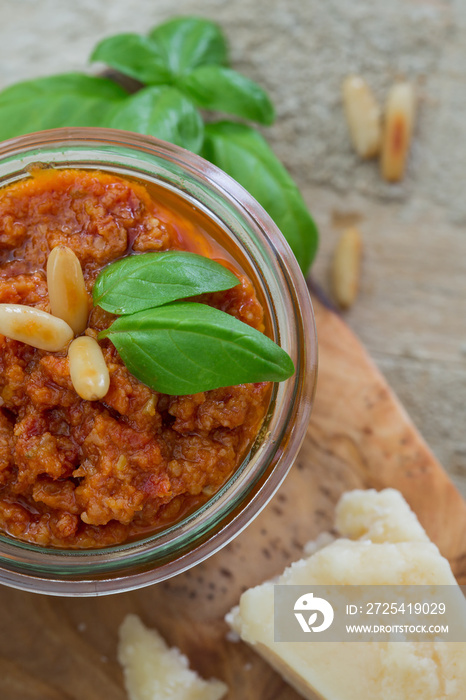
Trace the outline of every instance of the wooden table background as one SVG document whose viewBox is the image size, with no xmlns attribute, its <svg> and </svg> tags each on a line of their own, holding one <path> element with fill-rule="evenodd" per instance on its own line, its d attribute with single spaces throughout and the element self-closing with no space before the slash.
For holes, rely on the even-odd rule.
<svg viewBox="0 0 466 700">
<path fill-rule="evenodd" d="M 466 3 L 462 0 L 325 0 L 179 0 L 175 7 L 170 0 L 79 0 L 0 0 L 0 87 L 34 76 L 87 68 L 87 57 L 97 40 L 112 33 L 146 30 L 174 14 L 201 14 L 221 23 L 231 43 L 233 65 L 268 88 L 277 109 L 277 123 L 265 134 L 294 175 L 320 227 L 322 240 L 313 275 L 328 293 L 328 265 L 340 230 L 349 223 L 358 223 L 364 238 L 365 253 L 360 297 L 345 318 L 388 379 L 432 449 L 466 496 L 466 119 L 466 43 Z M 177 593 L 180 578 L 143 592 L 99 600 L 58 600 L 4 590 L 1 616 L 4 635 L 0 634 L 0 668 L 5 699 L 56 700 L 81 696 L 84 688 L 86 697 L 124 697 L 115 657 L 116 629 L 125 611 L 138 611 L 149 624 L 160 624 L 156 603 Z M 416 82 L 420 99 L 414 146 L 406 180 L 401 185 L 389 186 L 379 179 L 377 163 L 360 163 L 350 149 L 340 102 L 341 79 L 350 71 L 364 74 L 382 101 L 391 82 L 402 75 Z M 297 698 L 256 655 L 249 656 L 243 645 L 233 645 L 236 662 L 246 669 L 243 697 L 257 697 L 256 677 L 268 686 L 262 697 Z M 167 624 L 161 631 L 189 652 L 195 666 L 207 675 L 215 672 L 215 659 L 199 653 L 199 637 L 186 638 Z M 285 561 L 272 559 L 264 570 L 243 581 L 248 586 L 281 569 Z M 210 602 L 199 611 L 207 610 L 217 635 L 226 645 L 218 611 Z M 221 614 L 237 599 L 240 588 L 228 587 L 228 599 L 218 598 Z M 325 521 L 314 522 L 316 532 L 331 524 L 331 506 L 338 495 L 333 493 Z M 232 548 L 245 577 L 244 565 L 240 539 Z M 334 479 L 335 490 L 360 483 Z M 444 529 L 431 521 L 432 535 L 437 541 Z M 339 469 L 338 455 L 328 462 L 330 469 Z M 273 505 L 260 517 L 271 517 Z M 202 577 L 204 564 L 193 575 Z M 464 574 L 459 562 L 454 571 Z"/>
</svg>

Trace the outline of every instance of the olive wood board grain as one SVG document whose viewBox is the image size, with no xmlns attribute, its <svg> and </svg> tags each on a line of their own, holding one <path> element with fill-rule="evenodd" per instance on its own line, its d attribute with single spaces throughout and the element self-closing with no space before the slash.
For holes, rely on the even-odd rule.
<svg viewBox="0 0 466 700">
<path fill-rule="evenodd" d="M 355 488 L 397 487 L 405 496 L 429 534 L 448 558 L 459 581 L 466 584 L 466 505 L 356 337 L 334 312 L 314 298 L 319 344 L 319 377 L 312 419 L 302 449 L 288 477 L 270 504 L 239 537 L 204 563 L 168 581 L 135 592 L 98 598 L 53 598 L 0 587 L 0 700 L 126 700 L 122 676 L 116 657 L 118 627 L 127 613 L 138 613 L 146 624 L 158 628 L 170 643 L 178 646 L 189 656 L 192 666 L 205 677 L 215 676 L 224 680 L 230 688 L 228 700 L 297 700 L 299 696 L 245 644 L 228 640 L 224 614 L 238 602 L 241 591 L 281 572 L 285 566 L 302 555 L 303 545 L 321 532 L 332 528 L 335 504 L 342 492 Z"/>
</svg>

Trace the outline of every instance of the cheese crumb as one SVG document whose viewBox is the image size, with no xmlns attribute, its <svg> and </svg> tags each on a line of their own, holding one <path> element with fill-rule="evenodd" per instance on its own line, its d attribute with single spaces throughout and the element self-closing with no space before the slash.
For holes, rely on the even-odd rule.
<svg viewBox="0 0 466 700">
<path fill-rule="evenodd" d="M 188 659 L 176 648 L 169 648 L 164 640 L 156 630 L 146 628 L 137 615 L 127 615 L 119 630 L 120 638 L 118 650 L 118 659 L 124 670 L 125 686 L 130 700 L 220 700 L 227 692 L 228 688 L 223 682 L 213 679 L 206 681 L 199 677 L 197 673 L 189 668 Z"/>
<path fill-rule="evenodd" d="M 385 700 L 464 700 L 466 684 L 466 643 L 440 642 L 340 642 L 274 643 L 274 582 L 267 582 L 245 592 L 241 597 L 239 605 L 226 616 L 228 624 L 306 698 L 314 700 L 316 696 L 330 700 L 362 700 L 378 698 Z M 340 533 L 354 539 L 338 539 L 287 568 L 276 582 L 280 584 L 305 585 L 379 585 L 417 584 L 457 585 L 448 562 L 429 539 L 416 518 L 400 494 L 391 488 L 379 493 L 375 491 L 354 491 L 343 496 L 337 508 L 336 522 Z"/>
</svg>

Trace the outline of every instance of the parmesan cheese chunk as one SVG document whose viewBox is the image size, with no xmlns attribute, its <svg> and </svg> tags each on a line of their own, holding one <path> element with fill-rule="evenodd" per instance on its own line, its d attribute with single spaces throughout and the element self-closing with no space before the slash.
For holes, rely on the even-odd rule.
<svg viewBox="0 0 466 700">
<path fill-rule="evenodd" d="M 466 684 L 466 643 L 440 642 L 306 642 L 274 642 L 274 583 L 267 582 L 245 592 L 241 597 L 239 606 L 227 614 L 227 621 L 234 630 L 275 668 L 303 697 L 315 700 L 316 696 L 328 700 L 414 700 L 464 700 Z M 341 533 L 358 539 L 338 539 L 317 551 L 310 557 L 294 563 L 277 579 L 277 584 L 310 585 L 380 585 L 417 584 L 457 585 L 449 564 L 440 554 L 436 546 L 430 542 L 416 517 L 398 492 L 388 489 L 379 493 L 372 491 L 354 491 L 343 496 L 337 508 L 337 525 Z M 459 614 L 466 615 L 466 606 Z"/>
<path fill-rule="evenodd" d="M 222 682 L 214 679 L 206 681 L 199 677 L 196 672 L 190 669 L 188 659 L 176 648 L 169 648 L 157 631 L 145 627 L 137 615 L 127 615 L 120 628 L 120 639 L 118 651 L 118 659 L 124 670 L 125 685 L 130 700 L 220 700 L 227 692 L 227 686 Z"/>
<path fill-rule="evenodd" d="M 418 542 L 430 542 L 415 514 L 411 510 L 399 491 L 392 489 L 386 489 L 381 492 L 357 490 L 344 494 L 337 505 L 335 525 L 340 534 L 350 539 L 369 540 L 377 543 Z"/>
</svg>

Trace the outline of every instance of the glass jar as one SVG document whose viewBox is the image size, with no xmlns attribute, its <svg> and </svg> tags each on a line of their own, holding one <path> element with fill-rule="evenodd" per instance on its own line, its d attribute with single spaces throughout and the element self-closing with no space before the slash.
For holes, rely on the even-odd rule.
<svg viewBox="0 0 466 700">
<path fill-rule="evenodd" d="M 0 145 L 0 187 L 28 177 L 28 168 L 34 163 L 52 164 L 58 168 L 98 169 L 167 188 L 209 215 L 223 231 L 238 252 L 269 316 L 272 337 L 289 353 L 296 367 L 295 376 L 274 386 L 269 410 L 261 430 L 245 459 L 220 490 L 195 512 L 168 528 L 139 540 L 100 549 L 70 550 L 40 547 L 0 534 L 0 583 L 26 590 L 56 595 L 87 596 L 126 591 L 155 583 L 184 571 L 210 556 L 238 535 L 268 502 L 280 485 L 293 463 L 304 437 L 310 415 L 316 380 L 317 347 L 313 312 L 306 284 L 295 258 L 281 233 L 259 204 L 232 178 L 202 158 L 176 146 L 149 137 L 116 130 L 87 128 L 66 128 L 37 133 L 10 140 Z"/>
</svg>

